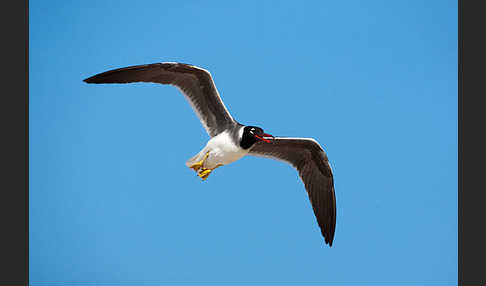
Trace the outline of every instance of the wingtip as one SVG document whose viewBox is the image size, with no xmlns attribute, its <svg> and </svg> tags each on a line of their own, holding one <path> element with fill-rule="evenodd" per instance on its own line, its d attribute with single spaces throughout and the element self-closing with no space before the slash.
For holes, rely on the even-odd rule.
<svg viewBox="0 0 486 286">
<path fill-rule="evenodd" d="M 329 245 L 329 247 L 332 247 L 333 241 L 334 240 L 325 239 L 325 244 Z"/>
<path fill-rule="evenodd" d="M 106 83 L 103 81 L 106 81 L 105 77 L 102 76 L 106 74 L 106 71 L 105 73 L 97 74 L 87 78 L 83 79 L 83 82 L 88 83 L 93 83 L 97 84 L 102 83 Z"/>
<path fill-rule="evenodd" d="M 334 233 L 329 233 L 329 234 L 322 232 L 321 232 L 323 236 L 325 243 L 329 245 L 329 247 L 332 247 L 334 238 Z"/>
<path fill-rule="evenodd" d="M 93 81 L 93 77 L 91 77 L 83 79 L 83 82 L 88 83 L 95 83 L 95 81 Z"/>
</svg>

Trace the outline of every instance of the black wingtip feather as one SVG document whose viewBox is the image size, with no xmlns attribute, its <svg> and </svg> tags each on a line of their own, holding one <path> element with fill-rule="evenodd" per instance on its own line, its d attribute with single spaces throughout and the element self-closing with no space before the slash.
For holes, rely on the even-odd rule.
<svg viewBox="0 0 486 286">
<path fill-rule="evenodd" d="M 83 80 L 83 82 L 88 83 L 100 83 L 96 81 L 96 79 L 97 75 L 90 77 Z"/>
<path fill-rule="evenodd" d="M 97 84 L 104 83 L 103 78 L 103 76 L 99 76 L 104 74 L 98 74 L 96 75 L 95 75 L 91 77 L 84 79 L 83 82 L 88 83 L 92 83 Z"/>
</svg>

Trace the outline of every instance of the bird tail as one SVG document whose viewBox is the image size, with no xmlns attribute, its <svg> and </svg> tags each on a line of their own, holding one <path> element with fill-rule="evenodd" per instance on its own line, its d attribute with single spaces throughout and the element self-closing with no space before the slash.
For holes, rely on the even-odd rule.
<svg viewBox="0 0 486 286">
<path fill-rule="evenodd" d="M 186 166 L 189 167 L 198 162 L 202 159 L 202 155 L 200 154 L 203 152 L 201 152 L 197 154 L 191 158 L 186 161 Z"/>
</svg>

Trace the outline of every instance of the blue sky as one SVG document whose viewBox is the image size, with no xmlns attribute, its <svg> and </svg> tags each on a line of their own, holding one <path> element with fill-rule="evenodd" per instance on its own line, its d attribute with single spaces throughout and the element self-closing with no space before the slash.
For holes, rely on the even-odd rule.
<svg viewBox="0 0 486 286">
<path fill-rule="evenodd" d="M 457 285 L 457 1 L 245 1 L 38 1 L 30 2 L 30 285 Z M 273 135 L 313 137 L 323 146 L 333 167 L 337 202 L 337 222 L 333 248 L 324 244 L 304 188 L 294 169 L 279 161 L 249 157 L 218 169 L 204 183 L 184 163 L 205 145 L 208 136 L 182 95 L 174 87 L 151 84 L 111 85 L 87 85 L 81 79 L 112 68 L 164 61 L 191 63 L 210 70 L 226 106 L 239 122 L 260 126 Z"/>
</svg>

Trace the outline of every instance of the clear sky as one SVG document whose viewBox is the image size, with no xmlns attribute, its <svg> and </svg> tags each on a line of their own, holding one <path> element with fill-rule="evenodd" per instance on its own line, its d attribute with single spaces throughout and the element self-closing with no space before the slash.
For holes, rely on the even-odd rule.
<svg viewBox="0 0 486 286">
<path fill-rule="evenodd" d="M 350 1 L 45 1 L 30 1 L 30 281 L 32 286 L 84 285 L 457 285 L 457 1 L 388 1 L 384 0 Z M 333 248 L 324 244 L 302 182 L 290 164 L 250 156 L 220 168 L 204 182 L 184 163 L 206 145 L 208 136 L 180 92 L 175 87 L 152 84 L 109 85 L 87 85 L 82 79 L 113 68 L 164 61 L 185 62 L 209 69 L 230 113 L 241 123 L 260 126 L 273 135 L 316 138 L 328 154 L 334 173 L 337 204 L 337 222 Z"/>
</svg>

